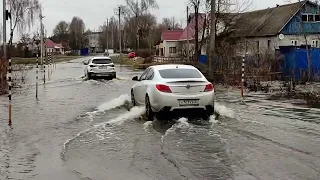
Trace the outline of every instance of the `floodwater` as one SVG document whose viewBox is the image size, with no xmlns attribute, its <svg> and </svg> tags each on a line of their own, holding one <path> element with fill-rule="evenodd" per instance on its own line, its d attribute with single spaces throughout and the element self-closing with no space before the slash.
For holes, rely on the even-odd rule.
<svg viewBox="0 0 320 180">
<path fill-rule="evenodd" d="M 0 180 L 12 179 L 67 180 L 130 180 L 134 179 L 141 180 L 195 180 L 232 179 L 239 180 L 292 179 L 315 180 L 320 179 L 320 109 L 309 108 L 296 100 L 268 100 L 268 94 L 250 94 L 244 99 L 240 98 L 240 92 L 236 90 L 217 87 L 216 104 L 216 110 L 221 116 L 211 117 L 209 122 L 193 119 L 183 118 L 166 122 L 161 122 L 155 119 L 152 123 L 143 119 L 144 107 L 132 107 L 130 103 L 130 88 L 134 83 L 131 78 L 142 73 L 132 70 L 128 67 L 117 67 L 118 78 L 110 81 L 104 80 L 92 80 L 86 81 L 83 77 L 83 68 L 82 61 L 86 58 L 82 58 L 65 63 L 57 64 L 50 74 L 50 80 L 43 84 L 43 80 L 39 80 L 39 101 L 35 97 L 35 69 L 30 69 L 27 74 L 27 79 L 20 89 L 16 89 L 13 95 L 13 125 L 11 129 L 7 125 L 7 96 L 0 96 Z M 43 73 L 38 74 L 43 78 Z"/>
</svg>

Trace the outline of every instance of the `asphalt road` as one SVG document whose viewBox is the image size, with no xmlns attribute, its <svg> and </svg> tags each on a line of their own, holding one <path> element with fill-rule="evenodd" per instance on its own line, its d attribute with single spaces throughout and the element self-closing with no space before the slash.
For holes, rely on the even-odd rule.
<svg viewBox="0 0 320 180">
<path fill-rule="evenodd" d="M 13 97 L 13 128 L 8 128 L 7 123 L 7 96 L 0 96 L 0 180 L 12 179 L 67 180 L 91 179 L 96 180 L 186 180 L 202 180 L 225 179 L 248 180 L 290 179 L 313 180 L 320 179 L 320 110 L 309 108 L 297 101 L 269 100 L 267 94 L 251 94 L 243 100 L 239 95 L 239 91 L 217 87 L 217 96 L 216 111 L 222 115 L 218 118 L 212 117 L 208 123 L 195 119 L 182 118 L 164 123 L 159 121 L 147 122 L 143 119 L 144 107 L 131 107 L 129 93 L 134 82 L 130 79 L 135 75 L 140 75 L 140 71 L 133 71 L 128 67 L 117 67 L 118 78 L 110 81 L 102 80 L 84 80 L 83 75 L 83 66 L 81 62 L 86 58 L 81 58 L 70 62 L 57 64 L 57 69 L 53 68 L 49 78 L 45 84 L 40 79 L 39 92 L 39 100 L 35 100 L 35 69 L 27 71 L 27 77 L 21 88 L 15 90 Z"/>
</svg>

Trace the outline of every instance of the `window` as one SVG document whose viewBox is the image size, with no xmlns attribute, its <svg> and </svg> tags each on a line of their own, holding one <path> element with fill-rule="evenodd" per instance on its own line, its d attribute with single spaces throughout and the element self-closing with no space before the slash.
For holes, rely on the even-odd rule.
<svg viewBox="0 0 320 180">
<path fill-rule="evenodd" d="M 154 76 L 154 72 L 153 69 L 150 68 L 149 72 L 147 74 L 145 79 L 148 80 L 152 80 Z"/>
<path fill-rule="evenodd" d="M 149 68 L 145 70 L 140 77 L 139 80 L 145 80 L 146 78 L 147 73 L 149 72 L 150 68 Z"/>
<path fill-rule="evenodd" d="M 197 69 L 176 68 L 174 69 L 167 69 L 159 70 L 159 73 L 162 78 L 167 79 L 176 79 L 183 78 L 202 78 L 202 76 Z"/>
<path fill-rule="evenodd" d="M 92 63 L 97 64 L 109 64 L 113 62 L 111 61 L 113 60 L 109 59 L 105 58 L 107 59 L 94 59 L 93 58 Z"/>
<path fill-rule="evenodd" d="M 172 54 L 176 53 L 176 47 L 169 47 L 169 53 Z"/>
<path fill-rule="evenodd" d="M 314 15 L 308 15 L 308 22 L 314 22 Z"/>
<path fill-rule="evenodd" d="M 308 15 L 302 15 L 302 21 L 304 22 L 308 21 Z"/>
<path fill-rule="evenodd" d="M 298 41 L 296 40 L 292 40 L 291 42 L 293 46 L 297 46 L 298 45 Z"/>
<path fill-rule="evenodd" d="M 320 20 L 320 15 L 318 14 L 303 14 L 302 17 L 302 21 L 305 22 L 319 22 Z"/>
<path fill-rule="evenodd" d="M 317 40 L 312 40 L 312 47 L 318 47 L 319 43 L 319 41 Z"/>
</svg>

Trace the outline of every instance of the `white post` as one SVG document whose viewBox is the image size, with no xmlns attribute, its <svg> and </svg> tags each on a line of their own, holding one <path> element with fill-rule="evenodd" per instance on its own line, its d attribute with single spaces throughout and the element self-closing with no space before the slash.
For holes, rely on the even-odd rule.
<svg viewBox="0 0 320 180">
<path fill-rule="evenodd" d="M 189 37 L 188 24 L 188 20 L 189 16 L 188 18 L 189 14 L 189 8 L 187 5 L 187 24 L 186 29 L 187 27 L 187 62 L 189 62 L 189 38 L 188 35 Z"/>
</svg>

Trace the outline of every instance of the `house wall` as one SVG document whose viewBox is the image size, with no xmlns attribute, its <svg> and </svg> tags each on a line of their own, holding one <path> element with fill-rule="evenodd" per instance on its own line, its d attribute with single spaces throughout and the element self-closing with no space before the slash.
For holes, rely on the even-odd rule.
<svg viewBox="0 0 320 180">
<path fill-rule="evenodd" d="M 238 41 L 236 53 L 239 55 L 243 55 L 246 51 L 249 54 L 274 54 L 276 49 L 279 49 L 280 46 L 297 46 L 306 45 L 306 41 L 305 40 L 304 35 L 286 35 L 285 34 L 284 39 L 280 40 L 278 36 L 266 37 L 262 37 L 248 38 L 241 40 Z M 307 36 L 306 34 L 307 44 L 312 46 L 313 47 L 320 47 L 320 34 L 308 34 Z"/>
<path fill-rule="evenodd" d="M 55 49 L 53 48 L 46 48 L 46 52 L 49 53 L 55 52 Z"/>
<path fill-rule="evenodd" d="M 163 41 L 163 47 L 164 51 L 163 49 L 164 55 L 166 57 L 174 57 L 178 55 L 178 41 Z M 175 47 L 176 49 L 176 53 L 170 53 L 170 50 L 169 52 L 170 47 Z"/>
<path fill-rule="evenodd" d="M 318 7 L 316 5 L 309 3 L 305 3 L 307 4 L 303 7 L 301 9 L 285 26 L 281 32 L 281 33 L 286 35 L 301 34 L 305 33 L 309 34 L 312 33 L 319 34 L 320 32 L 320 20 L 308 22 L 302 21 L 302 15 L 319 15 Z"/>
</svg>

